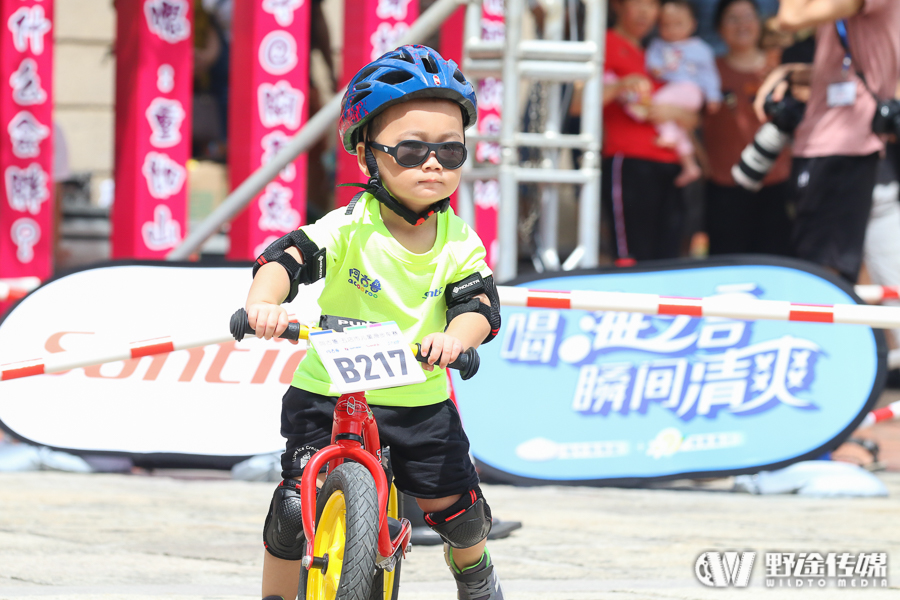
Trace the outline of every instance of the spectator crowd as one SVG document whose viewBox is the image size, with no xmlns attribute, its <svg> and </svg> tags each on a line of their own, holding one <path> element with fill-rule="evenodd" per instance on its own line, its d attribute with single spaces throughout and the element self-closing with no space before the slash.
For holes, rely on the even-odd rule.
<svg viewBox="0 0 900 600">
<path fill-rule="evenodd" d="M 900 241 L 900 214 L 893 119 L 900 123 L 900 104 L 892 104 L 900 71 L 900 3 L 895 0 L 610 0 L 603 81 L 602 239 L 609 240 L 606 251 L 617 265 L 685 256 L 757 253 L 798 257 L 820 264 L 851 282 L 872 277 L 875 283 L 900 285 L 900 253 L 889 250 Z M 196 14 L 194 156 L 225 162 L 227 146 L 228 68 L 233 0 L 193 0 Z M 314 113 L 337 88 L 336 69 L 321 0 L 312 3 L 310 43 L 323 57 L 331 90 L 311 85 L 309 112 Z M 330 210 L 332 203 L 331 177 L 316 176 L 328 170 L 333 144 L 323 139 L 310 154 L 309 196 L 312 219 Z M 579 105 L 577 87 L 566 124 L 577 128 Z M 544 18 L 541 2 L 532 3 L 539 36 Z M 583 20 L 584 12 L 577 1 L 567 0 L 564 4 Z"/>
<path fill-rule="evenodd" d="M 773 14 L 765 15 L 756 0 L 718 0 L 712 12 L 712 23 L 718 36 L 719 56 L 697 33 L 701 28 L 696 5 L 688 0 L 612 0 L 604 71 L 603 210 L 613 244 L 611 252 L 618 264 L 683 256 L 689 252 L 710 254 L 763 253 L 799 257 L 826 267 L 850 282 L 858 281 L 865 262 L 881 284 L 900 284 L 900 256 L 888 250 L 900 235 L 900 214 L 893 157 L 900 106 L 895 101 L 900 63 L 900 3 L 892 0 L 780 0 Z M 703 218 L 686 224 L 686 198 L 700 199 Z"/>
</svg>

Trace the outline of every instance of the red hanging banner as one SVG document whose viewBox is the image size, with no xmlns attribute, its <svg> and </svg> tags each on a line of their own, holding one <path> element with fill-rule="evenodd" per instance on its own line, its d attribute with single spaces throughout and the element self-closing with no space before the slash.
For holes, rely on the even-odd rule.
<svg viewBox="0 0 900 600">
<path fill-rule="evenodd" d="M 461 66 L 463 61 L 464 41 L 465 17 L 466 6 L 460 6 L 453 15 L 452 15 L 445 21 L 440 30 L 440 48 L 438 49 L 442 57 L 448 60 L 452 60 Z"/>
<path fill-rule="evenodd" d="M 190 155 L 193 63 L 193 22 L 192 3 L 187 0 L 131 0 L 117 2 L 117 30 L 115 191 L 117 196 L 112 209 L 112 230 L 111 249 L 113 258 L 162 258 L 184 238 L 187 226 L 187 180 L 186 163 Z"/>
<path fill-rule="evenodd" d="M 307 121 L 309 73 L 310 6 L 308 0 L 248 0 L 235 3 L 231 60 L 229 112 L 229 172 L 232 188 L 236 187 L 262 164 L 268 162 Z M 267 186 L 231 224 L 229 259 L 238 260 L 254 259 L 273 241 L 306 222 L 306 192 L 307 158 L 304 154 L 282 170 L 279 176 Z"/>
<path fill-rule="evenodd" d="M 418 3 L 410 0 L 345 0 L 343 66 L 341 85 L 346 85 L 360 69 L 383 54 L 396 48 L 400 38 L 405 34 L 418 17 Z M 337 183 L 366 182 L 365 176 L 360 172 L 356 156 L 347 153 L 339 140 L 336 175 Z M 359 189 L 346 187 L 335 189 L 335 206 L 347 205 Z"/>
<path fill-rule="evenodd" d="M 441 27 L 438 50 L 443 58 L 449 60 L 453 60 L 460 68 L 463 63 L 464 41 L 465 17 L 466 6 L 460 6 L 453 15 L 448 18 Z M 458 191 L 450 195 L 451 207 L 457 212 L 457 203 Z"/>
<path fill-rule="evenodd" d="M 495 180 L 484 180 L 474 182 L 475 230 L 481 239 L 487 251 L 487 263 L 493 268 L 497 254 L 497 215 L 500 197 L 499 181 Z M 503 80 L 491 77 L 480 81 L 477 86 L 478 108 L 478 132 L 483 135 L 500 136 L 503 92 Z M 482 25 L 482 39 L 488 41 L 503 41 L 505 37 L 504 0 L 485 0 L 483 4 Z M 476 145 L 475 160 L 480 163 L 500 164 L 501 148 L 499 142 L 480 142 Z"/>
<path fill-rule="evenodd" d="M 0 203 L 0 278 L 34 276 L 46 280 L 53 272 L 54 227 L 52 111 L 53 53 L 53 0 L 0 0 L 0 78 L 4 91 L 0 100 L 0 125 L 3 129 L 0 144 L 0 167 L 3 173 L 3 199 Z"/>
</svg>

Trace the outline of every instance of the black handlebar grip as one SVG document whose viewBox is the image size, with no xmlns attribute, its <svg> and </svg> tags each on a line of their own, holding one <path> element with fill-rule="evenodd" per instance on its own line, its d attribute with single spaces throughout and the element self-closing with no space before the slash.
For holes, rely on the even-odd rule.
<svg viewBox="0 0 900 600">
<path fill-rule="evenodd" d="M 232 316 L 230 320 L 230 331 L 236 341 L 241 341 L 245 335 L 255 335 L 255 329 L 250 326 L 248 314 L 244 308 L 239 308 Z M 292 340 L 298 340 L 301 327 L 300 323 L 290 322 L 286 330 L 278 337 L 283 339 Z"/>
<path fill-rule="evenodd" d="M 458 356 L 456 360 L 448 364 L 448 368 L 452 368 L 460 371 L 460 375 L 463 380 L 468 380 L 477 373 L 480 365 L 480 358 L 475 348 L 470 347 Z M 421 344 L 415 343 L 416 351 L 415 356 L 417 361 L 425 363 L 428 357 L 421 354 Z"/>
<path fill-rule="evenodd" d="M 244 308 L 240 308 L 231 316 L 230 323 L 230 332 L 236 341 L 242 341 L 242 340 L 246 334 L 255 334 L 255 330 L 249 326 L 248 314 Z"/>
</svg>

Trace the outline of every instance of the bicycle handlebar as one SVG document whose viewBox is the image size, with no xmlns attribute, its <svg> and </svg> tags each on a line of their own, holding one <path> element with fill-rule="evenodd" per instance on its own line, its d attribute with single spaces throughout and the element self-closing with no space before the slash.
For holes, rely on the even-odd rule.
<svg viewBox="0 0 900 600">
<path fill-rule="evenodd" d="M 462 380 L 466 380 L 475 375 L 480 365 L 480 358 L 475 348 L 471 347 L 458 355 L 457 359 L 447 365 L 447 368 L 459 369 Z M 429 357 L 421 355 L 421 344 L 415 343 L 410 345 L 417 361 L 425 363 Z"/>
<path fill-rule="evenodd" d="M 458 356 L 456 360 L 447 365 L 447 367 L 459 370 L 461 378 L 467 380 L 476 374 L 480 365 L 480 358 L 475 348 L 470 347 Z M 235 340 L 240 341 L 247 335 L 256 335 L 256 330 L 250 326 L 248 314 L 244 308 L 240 308 L 232 316 L 230 320 L 230 330 Z M 277 337 L 290 340 L 308 339 L 309 332 L 319 328 L 312 328 L 292 321 L 283 333 Z M 421 354 L 421 344 L 415 343 L 410 345 L 416 360 L 423 363 L 427 362 L 428 357 Z"/>
<path fill-rule="evenodd" d="M 239 308 L 232 316 L 230 320 L 230 331 L 236 341 L 241 341 L 245 335 L 256 335 L 256 331 L 249 323 L 249 316 L 244 308 Z M 295 322 L 290 322 L 287 328 L 282 334 L 276 337 L 294 341 L 301 339 L 308 339 L 308 333 L 310 328 L 299 323 Z"/>
</svg>

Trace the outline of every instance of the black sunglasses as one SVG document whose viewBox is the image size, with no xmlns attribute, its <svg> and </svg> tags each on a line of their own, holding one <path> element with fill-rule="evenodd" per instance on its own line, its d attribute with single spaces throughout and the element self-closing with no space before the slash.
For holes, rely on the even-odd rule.
<svg viewBox="0 0 900 600">
<path fill-rule="evenodd" d="M 392 147 L 374 142 L 368 142 L 368 146 L 389 154 L 394 157 L 399 165 L 406 168 L 416 167 L 426 162 L 433 151 L 437 159 L 443 167 L 452 170 L 460 168 L 467 158 L 467 148 L 462 142 L 452 142 L 432 143 L 416 140 L 405 140 Z"/>
</svg>

